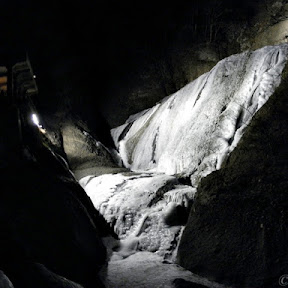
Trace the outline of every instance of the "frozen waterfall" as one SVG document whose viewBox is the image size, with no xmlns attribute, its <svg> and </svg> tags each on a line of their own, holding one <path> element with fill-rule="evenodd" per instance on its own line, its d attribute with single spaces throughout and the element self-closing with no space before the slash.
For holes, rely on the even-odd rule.
<svg viewBox="0 0 288 288">
<path fill-rule="evenodd" d="M 154 252 L 169 259 L 173 259 L 173 252 L 177 247 L 178 240 L 185 224 L 179 220 L 187 212 L 196 192 L 196 188 L 201 178 L 220 168 L 223 163 L 236 146 L 252 118 L 273 93 L 281 81 L 281 74 L 287 60 L 288 52 L 288 43 L 275 46 L 267 46 L 255 51 L 248 51 L 223 59 L 210 71 L 187 85 L 177 92 L 167 97 L 153 107 L 132 116 L 122 126 L 112 129 L 111 133 L 124 165 L 132 171 L 127 173 L 109 174 L 98 176 L 92 175 L 82 178 L 80 182 L 95 206 L 115 230 L 122 242 L 122 250 L 118 253 L 118 257 L 126 257 L 136 251 L 142 250 Z M 180 178 L 190 178 L 192 185 L 182 185 Z"/>
<path fill-rule="evenodd" d="M 215 170 L 220 168 L 222 163 L 237 144 L 243 133 L 253 116 L 269 98 L 281 81 L 281 73 L 287 60 L 287 43 L 276 46 L 267 46 L 255 51 L 248 51 L 223 59 L 209 72 L 201 76 L 153 107 L 129 118 L 125 124 L 112 130 L 112 135 L 125 166 L 134 171 L 147 171 L 174 175 L 178 174 L 191 177 L 192 185 L 196 187 L 200 179 Z"/>
</svg>

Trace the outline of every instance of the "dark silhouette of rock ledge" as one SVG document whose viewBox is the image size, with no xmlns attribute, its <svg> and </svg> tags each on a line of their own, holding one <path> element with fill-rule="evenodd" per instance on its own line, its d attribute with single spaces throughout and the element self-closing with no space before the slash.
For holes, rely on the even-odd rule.
<svg viewBox="0 0 288 288">
<path fill-rule="evenodd" d="M 3 272 L 3 271 L 0 270 L 0 287 L 5 288 L 14 288 L 13 285 L 9 279 Z"/>
<path fill-rule="evenodd" d="M 237 147 L 228 160 L 224 168 L 214 172 L 202 180 L 185 229 L 179 246 L 178 257 L 178 263 L 185 268 L 195 273 L 221 283 L 232 285 L 236 287 L 263 288 L 279 287 L 279 278 L 288 271 L 288 249 L 287 245 L 288 229 L 288 159 L 287 155 L 288 123 L 287 111 L 288 71 L 287 66 L 283 72 L 281 84 L 269 100 L 255 116 Z"/>
<path fill-rule="evenodd" d="M 35 269 L 35 263 L 41 263 L 54 273 L 83 285 L 83 287 L 104 287 L 97 275 L 106 264 L 106 249 L 101 240 L 102 233 L 95 220 L 98 214 L 91 215 L 91 209 L 77 194 L 76 186 L 68 185 L 62 179 L 58 179 L 51 174 L 41 170 L 37 165 L 20 165 L 1 171 L 1 180 L 2 186 L 0 198 L 1 229 L 0 266 L 16 287 L 40 287 L 36 276 L 40 270 Z M 27 282 L 31 286 L 20 286 Z"/>
<path fill-rule="evenodd" d="M 81 288 L 104 287 L 105 273 L 108 261 L 106 248 L 102 241 L 102 237 L 115 236 L 105 220 L 94 207 L 90 199 L 76 180 L 66 164 L 58 154 L 53 151 L 53 147 L 46 137 L 39 132 L 37 127 L 26 123 L 23 127 L 23 142 L 18 146 L 23 148 L 19 157 L 6 158 L 3 152 L 0 156 L 6 159 L 1 165 L 0 172 L 1 189 L 0 196 L 0 268 L 16 288 Z"/>
</svg>

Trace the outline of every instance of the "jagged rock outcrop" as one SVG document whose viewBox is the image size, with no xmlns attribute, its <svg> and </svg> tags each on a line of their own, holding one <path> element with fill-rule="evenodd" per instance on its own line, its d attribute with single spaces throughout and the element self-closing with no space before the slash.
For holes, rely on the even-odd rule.
<svg viewBox="0 0 288 288">
<path fill-rule="evenodd" d="M 106 265 L 106 251 L 101 239 L 101 232 L 95 220 L 96 215 L 90 215 L 88 211 L 92 207 L 87 207 L 77 194 L 77 186 L 67 185 L 67 181 L 58 179 L 36 165 L 24 165 L 18 164 L 18 167 L 12 167 L 1 171 L 1 182 L 5 183 L 1 195 L 1 220 L 2 224 L 1 242 L 1 258 L 0 265 L 15 286 L 20 287 L 27 281 L 32 284 L 26 287 L 38 287 L 37 278 L 29 273 L 24 274 L 22 264 L 26 267 L 36 262 L 40 262 L 57 274 L 81 284 L 85 287 L 92 287 L 100 281 L 96 274 Z M 7 181 L 13 175 L 17 175 L 17 182 Z"/>
<path fill-rule="evenodd" d="M 256 114 L 236 148 L 231 154 L 226 164 L 221 170 L 214 172 L 201 180 L 195 200 L 191 210 L 189 219 L 180 242 L 178 253 L 178 263 L 185 268 L 214 280 L 228 284 L 234 287 L 265 288 L 279 287 L 278 281 L 282 275 L 287 273 L 288 268 L 287 264 L 288 254 L 287 245 L 288 217 L 287 213 L 288 209 L 287 191 L 288 187 L 287 154 L 288 125 L 287 121 L 288 105 L 287 107 L 288 71 L 285 67 L 280 86 L 260 111 Z"/>
<path fill-rule="evenodd" d="M 92 137 L 89 133 L 72 121 L 68 121 L 63 124 L 61 131 L 63 142 L 63 149 L 67 158 L 68 164 L 70 168 L 73 172 L 76 178 L 79 179 L 90 174 L 97 175 L 101 175 L 102 173 L 115 172 L 125 171 L 127 169 L 121 167 L 121 161 L 118 156 L 116 151 L 113 147 L 109 149 L 99 141 Z"/>
</svg>

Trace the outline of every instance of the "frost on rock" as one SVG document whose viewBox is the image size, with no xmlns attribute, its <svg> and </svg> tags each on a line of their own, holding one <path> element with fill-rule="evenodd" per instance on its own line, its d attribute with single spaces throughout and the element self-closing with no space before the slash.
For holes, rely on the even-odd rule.
<svg viewBox="0 0 288 288">
<path fill-rule="evenodd" d="M 188 210 L 189 201 L 193 200 L 196 190 L 190 186 L 180 185 L 176 177 L 163 174 L 150 174 L 146 173 L 138 174 L 119 174 L 108 174 L 96 177 L 90 176 L 82 178 L 79 182 L 85 190 L 92 201 L 95 207 L 104 217 L 120 238 L 120 249 L 118 256 L 124 258 L 137 251 L 146 251 L 155 252 L 160 255 L 170 257 L 175 248 L 183 223 L 177 221 L 177 214 L 174 225 L 165 223 L 165 218 L 174 207 L 178 206 Z"/>
<path fill-rule="evenodd" d="M 255 51 L 248 51 L 228 57 L 219 62 L 211 71 L 201 76 L 150 109 L 131 116 L 124 125 L 112 129 L 111 133 L 125 166 L 133 171 L 164 173 L 171 175 L 179 174 L 185 177 L 191 177 L 192 185 L 196 187 L 201 179 L 213 171 L 220 168 L 222 164 L 236 146 L 253 116 L 271 96 L 281 81 L 281 74 L 287 60 L 288 45 L 285 43 L 280 45 L 264 47 Z"/>
<path fill-rule="evenodd" d="M 91 199 L 95 207 L 113 228 L 120 240 L 119 250 L 112 254 L 115 260 L 123 259 L 138 251 L 154 252 L 172 263 L 187 219 L 188 212 L 195 195 L 197 186 L 201 178 L 219 168 L 236 146 L 253 116 L 267 101 L 281 81 L 281 74 L 287 60 L 288 44 L 282 44 L 277 46 L 268 46 L 255 51 L 248 51 L 223 59 L 209 72 L 204 74 L 175 93 L 167 97 L 153 107 L 131 116 L 123 125 L 110 130 L 122 161 L 133 172 L 84 177 L 78 181 Z M 188 179 L 191 186 L 180 184 Z"/>
</svg>

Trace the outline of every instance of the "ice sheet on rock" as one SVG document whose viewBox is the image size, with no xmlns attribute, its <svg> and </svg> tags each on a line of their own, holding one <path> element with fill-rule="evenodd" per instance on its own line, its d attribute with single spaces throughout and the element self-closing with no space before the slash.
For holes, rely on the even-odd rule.
<svg viewBox="0 0 288 288">
<path fill-rule="evenodd" d="M 280 83 L 282 71 L 287 61 L 288 45 L 285 43 L 280 45 L 264 47 L 255 51 L 248 51 L 228 57 L 219 62 L 211 71 L 201 76 L 144 113 L 133 116 L 129 129 L 126 129 L 124 137 L 119 137 L 119 132 L 124 130 L 122 126 L 112 129 L 111 133 L 118 148 L 124 165 L 134 171 L 146 171 L 164 173 L 169 175 L 180 174 L 186 176 L 191 176 L 192 184 L 196 186 L 201 178 L 220 168 L 222 163 L 236 146 L 253 116 L 266 102 Z"/>
<path fill-rule="evenodd" d="M 150 111 L 150 109 L 146 109 L 144 110 L 139 112 L 135 114 L 130 115 L 126 121 L 126 123 L 130 123 L 133 122 L 140 117 L 144 115 L 148 112 Z"/>
<path fill-rule="evenodd" d="M 121 137 L 122 139 L 124 135 L 125 137 L 125 129 L 128 129 L 127 131 L 129 130 L 130 126 L 129 128 L 129 123 L 126 123 L 118 127 L 116 128 L 118 129 L 112 129 L 111 131 L 111 135 L 114 142 L 116 148 L 119 149 L 118 142 L 121 141 Z M 122 138 L 121 136 L 122 134 Z"/>
<path fill-rule="evenodd" d="M 102 175 L 97 177 L 89 176 L 82 178 L 79 182 L 84 189 L 96 208 L 113 228 L 120 238 L 120 248 L 118 252 L 119 257 L 126 257 L 138 250 L 143 250 L 157 253 L 162 256 L 168 255 L 175 249 L 181 230 L 181 224 L 171 227 L 165 223 L 164 218 L 171 202 L 184 207 L 188 207 L 188 202 L 194 198 L 195 192 L 195 188 L 184 185 L 179 185 L 176 177 L 163 174 L 152 174 L 148 173 L 136 174 L 123 174 L 119 173 Z"/>
<path fill-rule="evenodd" d="M 188 202 L 194 199 L 196 192 L 196 188 L 191 187 L 186 185 L 175 185 L 175 188 L 169 191 L 164 194 L 164 198 L 167 203 L 175 203 L 179 205 L 181 205 L 185 207 L 188 207 Z"/>
<path fill-rule="evenodd" d="M 95 206 L 108 222 L 112 224 L 116 232 L 120 237 L 126 234 L 127 231 L 131 233 L 131 226 L 136 230 L 137 224 L 144 215 L 142 209 L 143 208 L 147 208 L 151 201 L 157 197 L 156 193 L 165 185 L 170 182 L 174 183 L 176 180 L 174 177 L 165 175 L 138 174 L 136 175 L 124 175 L 120 173 L 118 174 L 108 174 L 96 177 L 85 183 L 86 177 L 80 180 L 80 183 L 83 187 Z"/>
<path fill-rule="evenodd" d="M 133 124 L 136 119 L 137 119 L 137 123 L 143 127 L 146 127 L 151 119 L 153 115 L 157 110 L 159 106 L 159 103 L 152 108 L 151 109 L 147 109 L 138 113 L 132 115 L 127 119 L 126 123 L 120 126 L 115 129 L 111 129 L 111 134 L 114 141 L 116 147 L 119 149 L 119 141 L 120 141 L 127 136 L 126 135 L 129 130 L 129 135 L 134 135 L 136 138 L 139 133 L 138 129 L 134 129 Z M 129 159 L 125 159 L 126 162 Z"/>
</svg>

